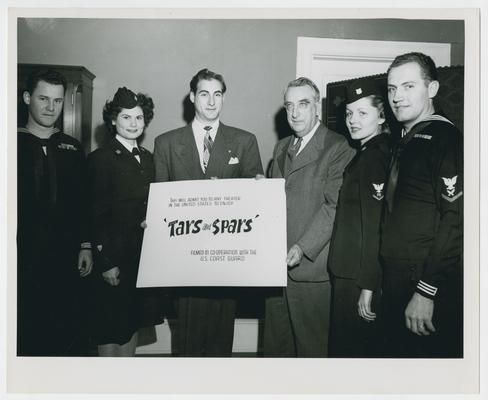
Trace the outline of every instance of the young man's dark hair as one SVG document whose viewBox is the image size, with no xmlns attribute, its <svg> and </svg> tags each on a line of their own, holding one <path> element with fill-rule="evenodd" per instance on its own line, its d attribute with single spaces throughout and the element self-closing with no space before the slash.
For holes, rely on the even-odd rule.
<svg viewBox="0 0 488 400">
<path fill-rule="evenodd" d="M 437 71 L 436 66 L 434 62 L 431 57 L 422 53 L 416 52 L 411 52 L 397 56 L 387 70 L 388 75 L 391 69 L 411 62 L 417 63 L 421 67 L 422 75 L 423 79 L 429 82 L 437 80 Z"/>
<path fill-rule="evenodd" d="M 196 75 L 191 79 L 190 84 L 190 91 L 194 93 L 195 95 L 197 88 L 198 82 L 202 80 L 210 80 L 214 79 L 220 82 L 222 86 L 222 93 L 223 95 L 226 91 L 226 85 L 223 76 L 219 74 L 209 70 L 205 68 L 199 71 L 198 71 Z"/>
<path fill-rule="evenodd" d="M 35 71 L 29 75 L 26 81 L 26 85 L 25 90 L 32 94 L 36 87 L 39 81 L 44 81 L 50 84 L 57 85 L 62 85 L 65 92 L 67 87 L 67 82 L 65 77 L 60 73 L 54 70 L 50 69 L 40 69 Z"/>
</svg>

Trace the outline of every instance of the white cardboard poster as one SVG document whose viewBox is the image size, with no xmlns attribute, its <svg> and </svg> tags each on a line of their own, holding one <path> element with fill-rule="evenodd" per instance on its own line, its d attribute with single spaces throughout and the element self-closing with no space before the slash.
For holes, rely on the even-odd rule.
<svg viewBox="0 0 488 400">
<path fill-rule="evenodd" d="M 286 262 L 286 203 L 283 179 L 219 179 L 155 183 L 151 184 L 149 196 L 145 230 L 137 283 L 137 287 L 205 286 L 286 286 L 287 275 Z"/>
</svg>

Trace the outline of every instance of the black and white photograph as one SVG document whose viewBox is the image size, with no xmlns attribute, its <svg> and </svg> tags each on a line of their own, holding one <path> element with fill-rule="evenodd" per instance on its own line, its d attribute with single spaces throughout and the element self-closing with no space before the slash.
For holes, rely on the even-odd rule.
<svg viewBox="0 0 488 400">
<path fill-rule="evenodd" d="M 480 8 L 384 9 L 122 8 L 13 8 L 8 9 L 7 228 L 7 345 L 7 393 L 228 394 L 479 394 L 483 341 L 480 345 L 480 92 Z"/>
</svg>

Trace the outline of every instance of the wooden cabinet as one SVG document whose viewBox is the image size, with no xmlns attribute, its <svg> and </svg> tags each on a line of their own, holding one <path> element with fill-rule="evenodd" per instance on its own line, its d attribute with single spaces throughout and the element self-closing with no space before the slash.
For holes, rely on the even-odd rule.
<svg viewBox="0 0 488 400">
<path fill-rule="evenodd" d="M 41 68 L 47 68 L 55 70 L 63 74 L 67 81 L 67 88 L 65 94 L 64 108 L 63 113 L 57 122 L 57 127 L 65 133 L 74 137 L 81 142 L 86 153 L 91 152 L 91 144 L 92 136 L 91 132 L 92 122 L 92 103 L 93 81 L 95 75 L 82 66 L 72 66 L 39 64 L 18 64 L 18 122 L 19 126 L 25 125 L 27 118 L 27 110 L 25 105 L 22 100 L 22 95 L 25 89 L 25 82 L 30 73 L 36 69 Z"/>
</svg>

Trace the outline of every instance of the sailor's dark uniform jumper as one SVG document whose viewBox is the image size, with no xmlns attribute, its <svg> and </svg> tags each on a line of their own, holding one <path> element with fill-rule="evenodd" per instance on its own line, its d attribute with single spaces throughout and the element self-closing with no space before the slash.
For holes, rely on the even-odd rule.
<svg viewBox="0 0 488 400">
<path fill-rule="evenodd" d="M 50 356 L 73 355 L 75 343 L 83 328 L 82 323 L 80 297 L 81 282 L 78 269 L 78 257 L 81 243 L 89 241 L 86 210 L 85 191 L 85 157 L 80 143 L 72 137 L 64 134 L 56 129 L 49 139 L 40 139 L 25 128 L 18 128 L 18 175 L 17 257 L 18 305 L 17 354 L 27 356 Z"/>
<path fill-rule="evenodd" d="M 383 261 L 383 310 L 388 343 L 387 355 L 394 357 L 462 357 L 463 291 L 463 139 L 458 129 L 448 121 L 435 114 L 429 120 L 418 122 L 400 142 L 398 181 L 382 224 L 382 240 L 380 253 Z M 417 336 L 405 327 L 405 309 L 414 292 L 434 300 L 433 324 L 437 331 L 428 336 Z"/>
</svg>

